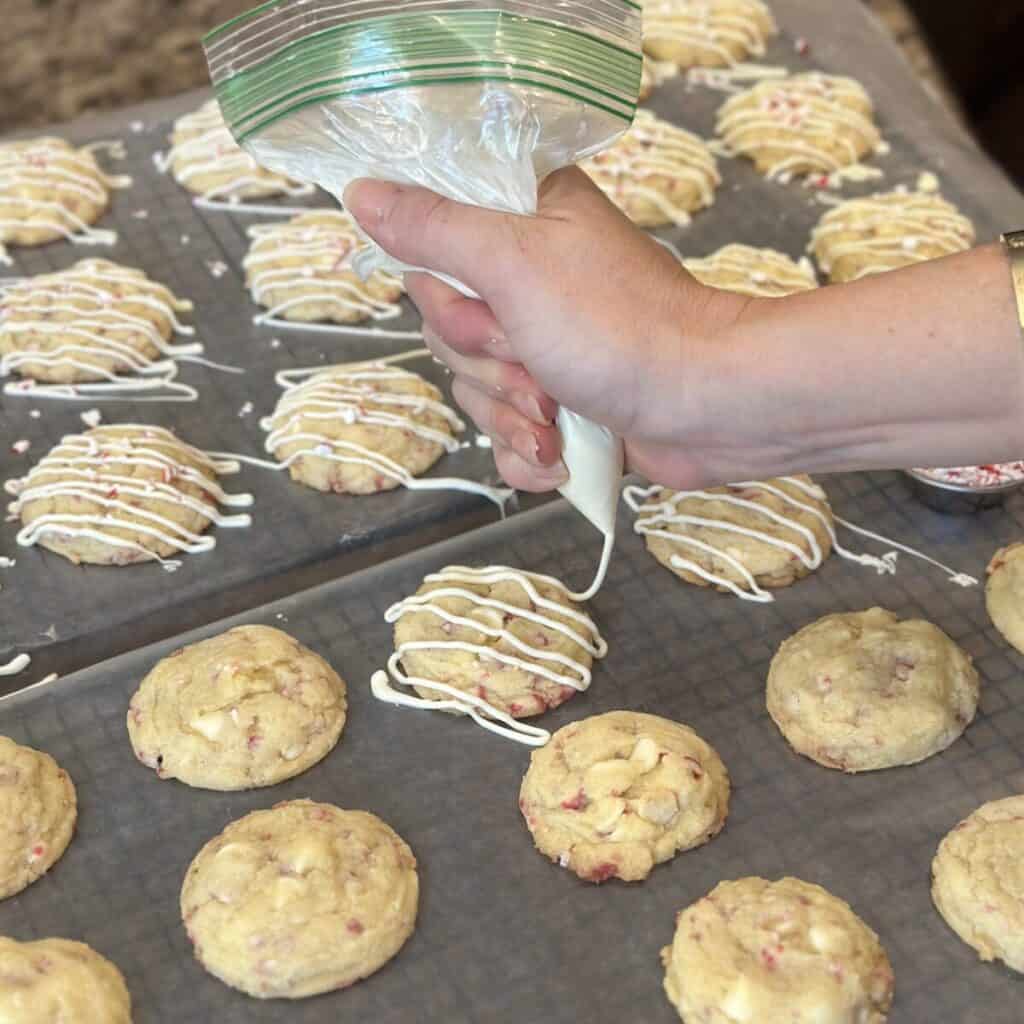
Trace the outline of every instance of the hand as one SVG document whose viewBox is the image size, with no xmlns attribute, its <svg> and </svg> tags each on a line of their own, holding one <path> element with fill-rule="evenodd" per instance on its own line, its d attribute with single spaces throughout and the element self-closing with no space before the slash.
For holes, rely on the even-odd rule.
<svg viewBox="0 0 1024 1024">
<path fill-rule="evenodd" d="M 482 297 L 472 301 L 429 274 L 407 274 L 406 287 L 423 314 L 426 343 L 455 373 L 454 392 L 458 402 L 492 440 L 498 468 L 509 485 L 530 491 L 552 490 L 565 481 L 560 438 L 552 423 L 559 403 L 608 427 L 625 439 L 628 467 L 662 483 L 683 487 L 707 482 L 717 475 L 698 449 L 682 447 L 678 440 L 703 422 L 702 386 L 713 358 L 716 333 L 737 321 L 748 300 L 700 286 L 667 250 L 631 224 L 577 168 L 551 174 L 541 188 L 537 217 L 514 216 L 460 204 L 419 188 L 366 180 L 353 183 L 345 193 L 345 206 L 374 240 L 399 260 L 451 275 Z"/>
</svg>

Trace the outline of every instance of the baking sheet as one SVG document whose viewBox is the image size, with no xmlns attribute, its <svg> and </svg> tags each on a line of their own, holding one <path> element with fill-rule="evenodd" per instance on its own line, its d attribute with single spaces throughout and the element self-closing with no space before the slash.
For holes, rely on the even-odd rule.
<svg viewBox="0 0 1024 1024">
<path fill-rule="evenodd" d="M 289 482 L 286 475 L 247 468 L 228 485 L 255 493 L 254 526 L 247 530 L 217 532 L 218 547 L 208 555 L 186 557 L 178 573 L 169 577 L 154 564 L 128 568 L 78 567 L 40 549 L 16 549 L 16 523 L 0 524 L 0 554 L 17 558 L 17 567 L 0 573 L 0 662 L 17 650 L 32 650 L 36 662 L 28 674 L 0 679 L 0 693 L 52 671 L 63 672 L 282 595 L 492 517 L 482 499 L 451 493 L 397 492 L 368 499 L 326 497 Z M 257 423 L 279 397 L 272 373 L 280 368 L 402 351 L 406 342 L 363 341 L 253 327 L 239 262 L 246 249 L 245 227 L 268 217 L 197 211 L 184 189 L 152 168 L 151 153 L 162 148 L 173 117 L 197 107 L 206 94 L 199 92 L 72 124 L 59 133 L 81 143 L 101 138 L 123 138 L 128 159 L 108 166 L 135 175 L 134 188 L 115 194 L 113 210 L 101 224 L 120 231 L 119 246 L 109 250 L 57 244 L 37 249 L 13 249 L 18 272 L 35 273 L 62 268 L 88 255 L 107 255 L 140 267 L 196 303 L 195 323 L 210 358 L 248 367 L 244 378 L 183 366 L 181 378 L 201 387 L 201 402 L 191 405 L 97 403 L 108 421 L 138 419 L 174 428 L 196 445 L 260 454 L 264 436 Z M 844 196 L 913 183 L 925 168 L 939 175 L 944 191 L 975 220 L 982 241 L 1019 222 L 1024 206 L 1009 182 L 922 87 L 895 46 L 859 3 L 820 4 L 819 0 L 774 0 L 784 34 L 770 46 L 764 61 L 800 70 L 816 67 L 857 76 L 875 99 L 890 155 L 872 160 L 887 173 L 882 181 L 844 187 Z M 800 256 L 811 228 L 826 208 L 798 184 L 784 186 L 762 180 L 747 161 L 721 161 L 724 183 L 713 208 L 696 216 L 691 227 L 657 232 L 687 255 L 703 255 L 733 240 L 772 246 Z M 0 397 L 0 439 L 30 439 L 31 450 L 20 457 L 0 443 L 0 480 L 25 472 L 64 433 L 81 429 L 81 405 Z M 722 94 L 678 79 L 665 84 L 649 102 L 657 112 L 710 138 Z M 493 470 L 490 454 L 473 448 L 444 460 L 433 472 L 482 478 Z M 443 383 L 441 369 L 426 363 L 420 368 L 436 383 Z M 222 278 L 213 277 L 208 266 L 218 260 L 229 266 Z M 799 36 L 810 43 L 805 57 L 795 51 Z M 394 327 L 416 326 L 412 312 Z M 252 414 L 239 416 L 245 401 L 253 401 Z"/>
<path fill-rule="evenodd" d="M 0 677 L 0 693 L 54 671 L 65 672 L 206 621 L 249 607 L 430 539 L 498 518 L 497 507 L 480 497 L 455 491 L 398 491 L 367 497 L 324 495 L 290 481 L 288 474 L 244 466 L 240 474 L 222 478 L 227 491 L 249 491 L 255 496 L 250 529 L 214 531 L 218 546 L 210 553 L 183 557 L 181 569 L 169 576 L 155 563 L 119 568 L 74 565 L 42 548 L 17 548 L 17 521 L 0 524 L 0 553 L 17 561 L 0 575 L 0 664 L 18 650 L 33 654 L 34 666 L 15 677 Z M 279 369 L 371 358 L 422 347 L 422 342 L 306 332 L 256 326 L 241 264 L 248 247 L 247 226 L 286 219 L 260 214 L 200 210 L 173 178 L 156 173 L 151 157 L 164 144 L 174 116 L 196 107 L 203 97 L 192 95 L 123 115 L 111 123 L 77 126 L 65 133 L 77 142 L 115 137 L 124 141 L 125 160 L 98 155 L 105 167 L 134 176 L 132 188 L 114 193 L 112 212 L 100 224 L 118 229 L 118 244 L 109 248 L 57 244 L 34 249 L 10 248 L 16 266 L 0 269 L 0 276 L 51 272 L 88 257 L 104 257 L 142 268 L 196 306 L 185 322 L 193 323 L 207 359 L 247 369 L 237 376 L 182 362 L 178 378 L 199 388 L 199 401 L 189 404 L 87 401 L 78 403 L 0 396 L 0 481 L 23 474 L 65 434 L 85 430 L 80 413 L 96 406 L 106 422 L 144 422 L 169 427 L 194 446 L 266 457 L 259 419 L 272 411 L 282 391 L 273 379 Z M 445 457 L 427 474 L 498 482 L 491 452 L 472 444 L 477 432 L 470 427 L 463 437 L 470 447 Z M 448 372 L 428 358 L 405 364 L 442 387 L 451 403 Z M 406 299 L 404 316 L 379 326 L 416 332 L 421 321 Z M 327 196 L 281 199 L 278 205 L 333 205 Z M 21 456 L 9 447 L 18 438 L 32 442 Z M 212 270 L 219 263 L 227 267 L 218 278 Z"/>
<path fill-rule="evenodd" d="M 719 750 L 731 774 L 735 795 L 726 829 L 715 841 L 657 868 L 644 884 L 585 884 L 536 853 L 516 805 L 530 750 L 451 716 L 393 708 L 371 698 L 368 679 L 393 649 L 383 610 L 445 564 L 508 564 L 558 575 L 577 587 L 588 582 L 601 545 L 595 531 L 560 502 L 82 672 L 0 703 L 0 731 L 54 755 L 79 787 L 80 819 L 77 837 L 49 875 L 0 906 L 0 933 L 26 939 L 58 934 L 87 941 L 122 967 L 133 994 L 136 1024 L 188 1021 L 317 1023 L 338 1021 L 563 1024 L 667 1024 L 678 1019 L 662 993 L 658 950 L 672 939 L 675 913 L 727 878 L 791 874 L 823 885 L 846 900 L 878 931 L 896 969 L 896 997 L 891 1024 L 1019 1024 L 1021 981 L 1002 967 L 980 964 L 932 910 L 928 868 L 940 837 L 981 802 L 1024 791 L 1024 661 L 999 638 L 985 614 L 982 588 L 961 589 L 932 567 L 900 556 L 898 574 L 884 577 L 833 555 L 820 570 L 762 606 L 683 584 L 648 555 L 625 510 L 608 581 L 590 607 L 610 646 L 589 690 L 537 721 L 552 729 L 592 713 L 627 707 L 687 722 Z M 301 796 L 374 811 L 408 840 L 420 862 L 422 899 L 417 930 L 396 960 L 350 990 L 296 1003 L 254 1001 L 213 980 L 194 960 L 178 916 L 178 892 L 187 865 L 204 841 L 248 811 Z M 349 683 L 350 716 L 339 746 L 316 768 L 280 786 L 246 793 L 216 794 L 162 781 L 133 759 L 124 724 L 127 703 L 143 674 L 173 649 L 242 622 L 278 625 L 327 658 Z M 792 753 L 764 711 L 764 683 L 770 658 L 782 640 L 821 615 L 875 605 L 935 621 L 971 653 L 983 678 L 981 710 L 964 737 L 942 754 L 916 767 L 850 777 L 820 767 Z M 996 546 L 1021 533 L 1024 502 L 967 519 L 948 519 L 912 501 L 901 476 L 886 473 L 822 479 L 837 513 L 895 538 L 913 539 L 930 554 L 979 577 Z"/>
</svg>

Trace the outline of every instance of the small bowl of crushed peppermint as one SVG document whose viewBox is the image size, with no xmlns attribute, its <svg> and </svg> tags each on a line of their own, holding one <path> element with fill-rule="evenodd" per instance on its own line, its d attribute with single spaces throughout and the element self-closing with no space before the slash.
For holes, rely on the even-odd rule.
<svg viewBox="0 0 1024 1024">
<path fill-rule="evenodd" d="M 1008 496 L 1024 484 L 1024 460 L 1005 463 L 934 469 L 917 468 L 905 471 L 910 481 L 912 491 L 918 499 L 935 510 L 949 514 L 969 514 L 1002 504 Z"/>
</svg>

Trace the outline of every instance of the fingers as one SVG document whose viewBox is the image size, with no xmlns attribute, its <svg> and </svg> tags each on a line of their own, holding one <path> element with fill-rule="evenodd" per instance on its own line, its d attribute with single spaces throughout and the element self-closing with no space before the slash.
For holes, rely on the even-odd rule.
<svg viewBox="0 0 1024 1024">
<path fill-rule="evenodd" d="M 387 252 L 403 262 L 448 274 L 478 291 L 478 284 L 487 269 L 494 265 L 494 252 L 501 252 L 506 256 L 513 250 L 508 244 L 508 216 L 497 212 L 456 202 L 423 188 L 367 179 L 352 182 L 345 191 L 343 201 L 346 208 L 356 219 L 365 232 Z"/>
<path fill-rule="evenodd" d="M 539 468 L 524 459 L 516 452 L 499 441 L 493 441 L 493 451 L 496 465 L 500 474 L 509 486 L 521 491 L 536 493 L 543 493 L 555 490 L 568 481 L 568 474 L 561 460 L 551 467 Z"/>
<path fill-rule="evenodd" d="M 449 347 L 467 355 L 483 353 L 493 358 L 515 361 L 511 347 L 504 338 L 502 328 L 486 303 L 467 298 L 450 286 L 431 274 L 406 274 L 405 281 L 406 290 L 427 323 L 444 339 Z"/>
<path fill-rule="evenodd" d="M 430 327 L 424 326 L 424 340 L 434 355 L 448 366 L 456 376 L 494 399 L 509 404 L 537 425 L 550 426 L 557 412 L 557 405 L 539 386 L 521 364 L 500 362 L 489 358 L 472 358 L 463 356 L 447 346 Z"/>
<path fill-rule="evenodd" d="M 474 421 L 479 429 L 495 441 L 514 451 L 523 461 L 536 469 L 551 467 L 560 461 L 561 438 L 554 426 L 542 426 L 532 421 L 506 402 L 495 399 L 463 378 L 456 378 L 453 385 L 453 393 L 457 402 Z"/>
</svg>

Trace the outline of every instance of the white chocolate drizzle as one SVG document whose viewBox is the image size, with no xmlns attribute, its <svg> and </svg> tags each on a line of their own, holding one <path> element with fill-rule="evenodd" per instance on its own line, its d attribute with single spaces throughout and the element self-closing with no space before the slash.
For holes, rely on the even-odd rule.
<svg viewBox="0 0 1024 1024">
<path fill-rule="evenodd" d="M 938 195 L 896 190 L 891 192 L 846 201 L 824 214 L 812 233 L 808 250 L 814 253 L 824 273 L 829 273 L 838 260 L 848 256 L 865 256 L 873 261 L 858 270 L 851 280 L 886 271 L 934 256 L 943 256 L 966 250 L 974 243 L 975 235 L 973 224 L 950 203 Z M 926 255 L 918 254 L 925 243 L 931 251 Z"/>
<path fill-rule="evenodd" d="M 365 466 L 411 490 L 456 490 L 480 495 L 495 503 L 502 512 L 515 491 L 460 478 L 442 477 L 418 478 L 389 457 L 356 443 L 303 428 L 302 420 L 318 419 L 365 425 L 412 434 L 439 445 L 450 454 L 462 449 L 456 435 L 465 430 L 465 424 L 444 402 L 418 395 L 388 390 L 387 383 L 423 379 L 392 364 L 430 356 L 429 349 L 419 349 L 382 359 L 323 367 L 281 370 L 274 379 L 285 391 L 273 415 L 262 419 L 259 426 L 268 432 L 264 450 L 273 455 L 280 446 L 301 441 L 302 447 L 278 463 L 234 454 L 229 456 L 244 463 L 276 471 L 285 470 L 302 457 L 320 458 L 335 462 Z M 415 419 L 413 414 L 427 411 L 443 419 L 451 426 L 452 434 L 439 431 Z M 368 402 L 391 407 L 388 411 L 363 407 Z"/>
<path fill-rule="evenodd" d="M 186 136 L 172 145 L 168 152 L 154 154 L 154 164 L 162 174 L 171 169 L 176 181 L 193 192 L 197 192 L 193 179 L 208 175 L 228 175 L 228 180 L 200 192 L 197 202 L 209 209 L 248 211 L 245 196 L 253 190 L 261 195 L 274 194 L 301 196 L 313 194 L 313 186 L 296 183 L 262 167 L 246 152 L 237 145 L 222 117 L 217 100 L 209 100 L 197 110 L 178 119 L 174 126 L 174 134 Z"/>
<path fill-rule="evenodd" d="M 665 53 L 664 44 L 678 44 L 712 54 L 722 66 L 736 65 L 736 57 L 729 44 L 751 56 L 764 56 L 767 37 L 778 30 L 771 12 L 761 0 L 743 0 L 742 4 L 731 0 L 725 4 L 718 0 L 646 0 L 643 4 L 643 29 L 645 45 Z"/>
<path fill-rule="evenodd" d="M 79 435 L 68 435 L 24 477 L 5 482 L 5 490 L 17 498 L 7 508 L 12 515 L 19 515 L 27 504 L 38 500 L 59 498 L 84 500 L 103 508 L 102 514 L 45 513 L 23 527 L 16 537 L 19 546 L 32 546 L 49 533 L 65 538 L 86 537 L 113 547 L 137 551 L 170 571 L 180 566 L 180 562 L 163 558 L 145 544 L 112 535 L 111 530 L 123 530 L 139 534 L 182 552 L 197 553 L 212 550 L 217 542 L 213 536 L 196 534 L 157 511 L 132 504 L 122 498 L 185 508 L 222 527 L 243 527 L 252 524 L 249 514 L 223 515 L 218 506 L 251 507 L 254 498 L 249 494 L 227 494 L 213 478 L 192 467 L 192 461 L 219 475 L 234 473 L 239 469 L 238 461 L 222 461 L 181 441 L 165 428 L 136 424 L 119 424 L 99 427 Z M 139 465 L 160 471 L 161 480 L 146 479 L 118 470 Z M 201 498 L 184 492 L 174 485 L 178 479 L 200 490 Z"/>
<path fill-rule="evenodd" d="M 376 699 L 401 706 L 431 711 L 446 710 L 467 714 L 480 726 L 506 738 L 533 746 L 543 746 L 551 737 L 547 730 L 522 722 L 496 708 L 482 698 L 438 681 L 406 675 L 400 662 L 404 654 L 414 650 L 461 650 L 537 675 L 553 683 L 583 692 L 591 685 L 591 670 L 575 659 L 546 648 L 533 646 L 513 634 L 505 625 L 505 615 L 520 618 L 561 633 L 598 660 L 607 654 L 607 643 L 588 614 L 543 597 L 534 584 L 538 581 L 561 590 L 571 602 L 581 599 L 555 577 L 498 566 L 477 569 L 454 565 L 437 573 L 426 575 L 424 582 L 447 584 L 426 593 L 412 595 L 390 607 L 385 614 L 386 622 L 395 623 L 406 614 L 428 613 L 453 626 L 466 627 L 511 645 L 519 654 L 504 653 L 488 646 L 453 640 L 408 641 L 398 646 L 388 660 L 387 671 L 376 671 L 371 678 L 371 690 Z M 533 611 L 492 598 L 483 597 L 459 583 L 488 585 L 509 581 L 521 587 L 535 607 Z M 440 598 L 457 598 L 469 601 L 478 608 L 493 613 L 494 625 L 452 613 L 436 602 Z M 395 689 L 391 682 L 402 687 L 427 689 L 447 695 L 445 700 L 437 701 L 416 697 Z M 556 614 L 573 622 L 571 626 L 544 612 Z"/>
<path fill-rule="evenodd" d="M 0 285 L 0 338 L 7 337 L 17 347 L 19 336 L 26 336 L 26 347 L 0 357 L 0 376 L 24 372 L 34 366 L 70 368 L 102 379 L 62 384 L 36 381 L 30 378 L 5 384 L 4 393 L 13 396 L 84 401 L 98 396 L 141 401 L 193 401 L 198 397 L 195 388 L 176 381 L 178 359 L 188 359 L 203 351 L 201 343 L 169 344 L 153 319 L 126 310 L 142 306 L 166 321 L 174 335 L 193 336 L 193 328 L 182 324 L 175 314 L 193 309 L 190 301 L 178 299 L 165 287 L 142 274 L 105 260 L 82 260 L 68 270 Z M 43 351 L 33 347 L 34 339 L 48 335 L 62 339 L 57 347 Z M 155 348 L 160 358 L 152 358 L 143 349 Z M 116 366 L 107 369 L 102 363 L 113 360 Z M 115 371 L 126 371 L 137 376 L 125 376 Z M 54 313 L 66 319 L 52 319 Z"/>
<path fill-rule="evenodd" d="M 745 588 L 721 575 L 708 571 L 696 562 L 679 555 L 672 555 L 671 566 L 690 572 L 711 584 L 729 591 L 741 599 L 761 603 L 769 603 L 775 600 L 771 592 L 760 587 L 751 571 L 735 556 L 704 541 L 670 530 L 672 526 L 699 526 L 749 537 L 789 553 L 810 570 L 818 569 L 823 562 L 823 552 L 813 531 L 796 521 L 754 501 L 731 494 L 698 490 L 672 492 L 666 500 L 649 501 L 664 489 L 659 485 L 644 487 L 632 485 L 623 489 L 625 503 L 639 516 L 633 527 L 637 534 L 656 537 L 712 555 L 731 566 L 744 579 Z M 764 491 L 819 520 L 828 534 L 834 550 L 843 558 L 874 569 L 880 574 L 895 574 L 897 555 L 895 551 L 879 557 L 851 552 L 838 542 L 834 526 L 827 515 L 814 505 L 799 500 L 783 489 L 765 481 L 744 481 L 731 485 L 736 488 Z M 803 540 L 806 545 L 727 521 L 679 513 L 679 502 L 694 498 L 710 502 L 721 502 L 745 509 L 792 531 L 796 541 Z M 942 568 L 956 585 L 974 586 L 978 581 L 945 566 L 926 555 L 833 515 L 834 521 L 854 532 L 889 545 Z M 828 501 L 825 492 L 817 486 L 787 475 L 778 479 L 818 502 Z"/>
<path fill-rule="evenodd" d="M 267 308 L 253 317 L 255 324 L 288 329 L 303 329 L 329 333 L 374 334 L 395 338 L 421 338 L 420 332 L 368 329 L 353 323 L 310 324 L 287 319 L 284 315 L 292 308 L 312 303 L 324 305 L 344 319 L 380 322 L 398 318 L 402 313 L 401 304 L 374 296 L 369 283 L 363 281 L 353 264 L 353 257 L 365 241 L 350 214 L 335 210 L 310 210 L 284 224 L 256 225 L 247 230 L 253 244 L 243 263 L 253 302 Z M 399 291 L 401 280 L 385 271 L 374 271 L 370 282 Z"/>
<path fill-rule="evenodd" d="M 648 179 L 691 182 L 696 188 L 703 208 L 713 203 L 714 192 L 721 181 L 716 161 L 705 142 L 697 136 L 657 117 L 647 110 L 638 110 L 633 126 L 612 147 L 585 160 L 580 165 L 613 202 L 623 208 L 633 200 L 643 200 L 651 203 L 672 223 L 682 226 L 691 223 L 690 213 L 667 197 L 664 189 L 648 182 Z"/>
<path fill-rule="evenodd" d="M 0 206 L 20 208 L 28 212 L 28 217 L 0 217 L 0 264 L 12 263 L 3 244 L 5 238 L 19 230 L 32 229 L 52 230 L 70 242 L 82 245 L 113 245 L 117 239 L 116 231 L 93 227 L 67 207 L 62 197 L 71 196 L 105 209 L 109 201 L 109 190 L 130 186 L 132 179 L 126 176 L 109 176 L 99 168 L 88 149 L 76 150 L 60 138 L 42 137 L 31 141 L 0 144 Z"/>
<path fill-rule="evenodd" d="M 716 68 L 702 67 L 691 68 L 686 74 L 687 85 L 698 85 L 726 93 L 734 94 L 739 92 L 752 81 L 762 81 L 768 79 L 783 79 L 789 74 L 789 70 L 784 66 L 749 63 L 737 63 L 727 67 Z"/>
<path fill-rule="evenodd" d="M 751 296 L 774 298 L 817 288 L 817 280 L 812 266 L 805 256 L 798 264 L 784 254 L 770 249 L 755 248 L 740 244 L 729 244 L 704 259 L 682 259 L 684 267 L 701 282 Z M 741 283 L 723 283 L 721 275 L 736 275 L 743 279 Z"/>
<path fill-rule="evenodd" d="M 849 171 L 850 166 L 860 167 L 862 152 L 876 152 L 882 141 L 872 118 L 857 108 L 871 109 L 871 101 L 861 85 L 853 79 L 816 72 L 808 72 L 777 81 L 765 81 L 727 100 L 718 113 L 717 131 L 732 154 L 755 158 L 763 149 L 782 151 L 783 156 L 765 171 L 769 179 L 787 180 L 795 174 L 843 171 L 844 175 L 861 175 L 862 171 Z M 836 144 L 842 153 L 838 157 L 813 140 L 822 136 Z M 877 169 L 867 169 L 871 175 Z"/>
<path fill-rule="evenodd" d="M 23 653 L 16 656 L 10 661 L 5 664 L 0 664 L 0 676 L 8 676 L 16 674 L 27 668 L 31 661 L 31 657 L 27 653 Z"/>
</svg>

